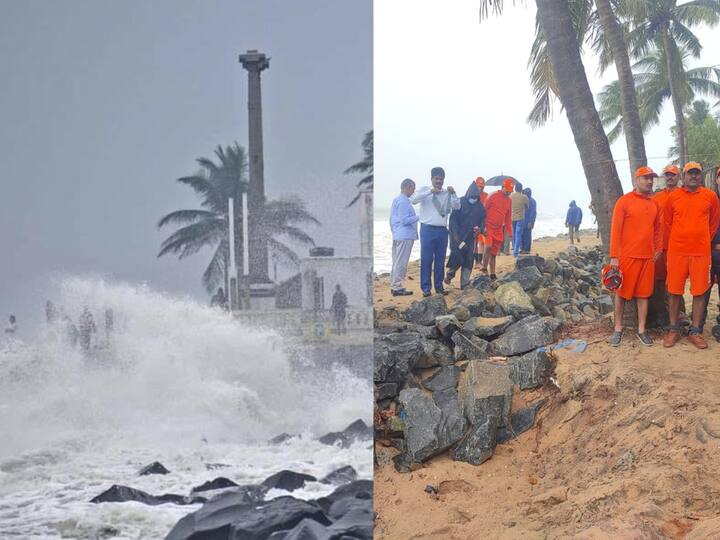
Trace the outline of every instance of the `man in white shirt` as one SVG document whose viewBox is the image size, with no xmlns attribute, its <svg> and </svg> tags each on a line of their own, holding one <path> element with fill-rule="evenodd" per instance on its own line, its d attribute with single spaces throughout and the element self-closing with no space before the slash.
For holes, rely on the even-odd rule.
<svg viewBox="0 0 720 540">
<path fill-rule="evenodd" d="M 460 208 L 460 201 L 452 186 L 443 189 L 445 173 L 441 167 L 436 167 L 431 170 L 431 181 L 432 187 L 425 186 L 417 190 L 410 199 L 411 204 L 420 204 L 419 219 L 420 223 L 421 265 L 420 280 L 424 298 L 430 296 L 432 287 L 431 276 L 437 293 L 447 294 L 443 286 L 445 257 L 448 243 L 448 217 L 451 210 Z"/>
</svg>

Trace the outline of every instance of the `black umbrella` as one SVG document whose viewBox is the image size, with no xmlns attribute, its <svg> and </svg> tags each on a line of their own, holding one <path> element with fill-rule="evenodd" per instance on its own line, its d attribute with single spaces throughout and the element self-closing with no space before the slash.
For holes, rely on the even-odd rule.
<svg viewBox="0 0 720 540">
<path fill-rule="evenodd" d="M 501 175 L 499 176 L 495 176 L 485 181 L 485 186 L 502 186 L 503 182 L 507 179 L 511 179 L 516 184 L 519 182 L 511 176 L 505 175 Z"/>
</svg>

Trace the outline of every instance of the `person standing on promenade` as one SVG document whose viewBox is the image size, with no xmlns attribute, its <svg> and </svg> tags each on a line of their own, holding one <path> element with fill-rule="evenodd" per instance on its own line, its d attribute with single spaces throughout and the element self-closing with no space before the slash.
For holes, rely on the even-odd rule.
<svg viewBox="0 0 720 540">
<path fill-rule="evenodd" d="M 409 178 L 403 180 L 400 187 L 400 193 L 392 202 L 390 214 L 390 224 L 392 235 L 392 259 L 391 282 L 391 295 L 396 296 L 402 296 L 413 295 L 412 291 L 408 291 L 402 286 L 406 275 L 409 260 L 414 242 L 418 239 L 417 228 L 418 217 L 409 199 L 415 193 L 415 182 Z"/>
<path fill-rule="evenodd" d="M 654 343 L 646 331 L 646 325 L 648 310 L 648 298 L 653 294 L 655 263 L 662 253 L 662 242 L 659 206 L 652 196 L 653 180 L 657 176 L 650 167 L 640 167 L 635 174 L 635 189 L 617 200 L 614 207 L 611 226 L 610 257 L 610 266 L 619 269 L 622 275 L 622 285 L 616 290 L 614 306 L 614 331 L 608 341 L 611 346 L 620 346 L 623 334 L 623 315 L 626 302 L 635 298 L 637 307 L 638 331 L 637 336 L 641 344 L 649 347 Z"/>
<path fill-rule="evenodd" d="M 420 223 L 421 264 L 420 273 L 421 288 L 424 297 L 430 296 L 433 283 L 438 294 L 447 294 L 443 287 L 445 258 L 448 242 L 448 231 L 447 227 L 448 219 L 451 210 L 460 208 L 460 201 L 452 187 L 443 188 L 445 176 L 445 171 L 440 167 L 434 167 L 431 171 L 431 187 L 425 186 L 417 190 L 410 199 L 411 203 L 420 205 L 419 219 Z"/>
</svg>

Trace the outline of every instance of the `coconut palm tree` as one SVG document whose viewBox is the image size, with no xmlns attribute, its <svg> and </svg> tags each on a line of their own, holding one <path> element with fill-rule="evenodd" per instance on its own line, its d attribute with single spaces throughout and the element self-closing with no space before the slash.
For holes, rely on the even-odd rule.
<svg viewBox="0 0 720 540">
<path fill-rule="evenodd" d="M 687 140 L 685 120 L 682 110 L 687 103 L 683 101 L 682 67 L 684 63 L 686 50 L 693 58 L 699 58 L 702 47 L 696 35 L 692 32 L 691 27 L 704 24 L 714 28 L 720 21 L 720 0 L 693 0 L 680 5 L 677 0 L 623 0 L 624 17 L 631 21 L 633 26 L 627 37 L 630 55 L 633 59 L 643 59 L 654 50 L 662 48 L 664 52 L 663 57 L 665 61 L 670 93 L 676 120 L 680 150 L 680 164 L 687 162 Z"/>
<path fill-rule="evenodd" d="M 604 246 L 608 247 L 612 208 L 617 198 L 623 194 L 608 140 L 597 112 L 582 61 L 577 29 L 574 23 L 570 3 L 566 0 L 535 0 L 538 13 L 538 24 L 545 39 L 544 50 L 552 70 L 553 81 L 569 122 L 581 159 L 593 205 L 596 209 L 599 227 Z M 481 19 L 487 16 L 490 10 L 501 14 L 503 7 L 502 0 L 480 0 L 480 11 Z"/>
<path fill-rule="evenodd" d="M 671 54 L 674 58 L 672 64 L 674 72 L 672 76 L 669 74 L 664 39 L 647 55 L 633 65 L 634 77 L 639 98 L 641 123 L 644 131 L 657 124 L 663 106 L 667 100 L 678 102 L 683 110 L 691 104 L 698 93 L 713 97 L 720 97 L 720 69 L 711 67 L 702 67 L 691 69 L 686 68 L 687 62 L 693 53 L 682 45 L 679 51 L 672 50 Z M 604 127 L 609 128 L 608 137 L 612 143 L 623 131 L 624 125 L 621 120 L 622 112 L 619 103 L 618 81 L 614 81 L 605 87 L 599 95 L 600 114 Z M 678 155 L 683 159 L 681 141 L 678 128 L 678 145 L 680 149 Z M 682 125 L 685 126 L 684 113 Z M 684 155 L 687 159 L 687 148 Z"/>
<path fill-rule="evenodd" d="M 206 247 L 214 248 L 213 256 L 202 277 L 203 284 L 209 292 L 214 292 L 217 287 L 225 283 L 229 264 L 228 199 L 234 198 L 235 240 L 236 267 L 243 268 L 242 217 L 241 197 L 248 189 L 246 151 L 236 143 L 225 148 L 218 146 L 215 151 L 216 162 L 206 158 L 196 159 L 201 168 L 196 174 L 176 180 L 192 188 L 201 199 L 200 203 L 201 209 L 177 210 L 166 215 L 158 223 L 158 228 L 175 225 L 180 227 L 162 242 L 158 257 L 168 254 L 176 254 L 180 260 Z M 254 209 L 247 218 L 262 226 L 254 227 L 263 241 L 287 262 L 298 262 L 297 254 L 285 241 L 285 239 L 305 245 L 314 245 L 314 240 L 297 225 L 320 222 L 306 210 L 303 202 L 296 199 L 280 199 L 266 202 L 258 209 Z"/>
<path fill-rule="evenodd" d="M 365 134 L 362 142 L 363 154 L 362 160 L 354 164 L 344 171 L 345 174 L 353 174 L 360 173 L 365 175 L 357 183 L 358 192 L 351 202 L 346 207 L 352 206 L 360 198 L 360 189 L 367 188 L 372 189 L 374 183 L 373 170 L 374 166 L 373 153 L 373 129 Z"/>
</svg>

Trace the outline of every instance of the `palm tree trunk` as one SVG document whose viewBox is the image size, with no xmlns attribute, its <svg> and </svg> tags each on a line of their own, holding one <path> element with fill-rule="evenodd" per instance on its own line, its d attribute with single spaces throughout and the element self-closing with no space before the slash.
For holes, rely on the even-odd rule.
<svg viewBox="0 0 720 540">
<path fill-rule="evenodd" d="M 665 56 L 667 67 L 669 84 L 674 111 L 675 113 L 680 163 L 680 169 L 684 166 L 688 159 L 687 140 L 685 121 L 681 103 L 676 91 L 676 83 L 674 73 L 672 67 L 670 41 L 667 25 L 662 29 L 663 35 L 663 43 L 665 50 Z"/>
<path fill-rule="evenodd" d="M 561 102 L 566 111 L 569 123 L 580 155 L 592 202 L 596 210 L 598 225 L 605 250 L 609 250 L 610 226 L 612 212 L 615 202 L 623 193 L 608 140 L 597 112 L 581 58 L 577 37 L 566 0 L 535 0 L 558 87 Z"/>
<path fill-rule="evenodd" d="M 625 41 L 622 29 L 613 11 L 609 0 L 594 0 L 603 31 L 611 50 L 618 75 L 621 103 L 623 129 L 625 136 L 632 178 L 636 169 L 647 164 L 644 139 L 637 100 L 636 88 Z"/>
</svg>

